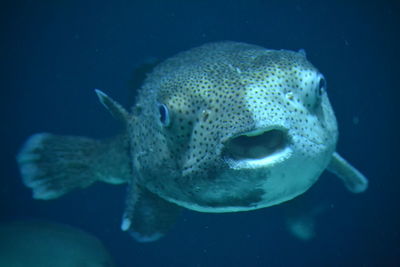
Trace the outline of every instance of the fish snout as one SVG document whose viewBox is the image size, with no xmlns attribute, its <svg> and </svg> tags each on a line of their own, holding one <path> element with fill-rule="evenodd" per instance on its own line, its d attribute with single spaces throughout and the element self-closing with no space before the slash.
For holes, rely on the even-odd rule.
<svg viewBox="0 0 400 267">
<path fill-rule="evenodd" d="M 288 134 L 288 130 L 280 127 L 269 127 L 262 129 L 258 129 L 242 133 L 229 138 L 224 144 L 223 157 L 230 167 L 235 169 L 263 167 L 280 162 L 289 157 L 292 152 L 291 145 L 291 140 Z"/>
</svg>

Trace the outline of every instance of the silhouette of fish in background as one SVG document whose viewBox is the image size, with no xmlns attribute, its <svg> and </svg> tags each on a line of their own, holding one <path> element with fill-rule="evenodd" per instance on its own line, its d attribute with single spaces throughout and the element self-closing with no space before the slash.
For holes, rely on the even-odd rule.
<svg viewBox="0 0 400 267">
<path fill-rule="evenodd" d="M 101 267 L 111 267 L 115 266 L 109 253 L 99 239 L 79 229 L 66 225 L 44 221 L 15 221 L 13 222 L 4 222 L 0 223 L 0 266 L 9 267 L 70 267 L 74 266 Z"/>
<path fill-rule="evenodd" d="M 182 207 L 201 212 L 228 212 L 247 211 L 276 205 L 292 199 L 308 190 L 326 168 L 343 180 L 347 188 L 354 193 L 363 192 L 367 187 L 367 179 L 347 162 L 335 151 L 338 135 L 336 119 L 327 96 L 325 78 L 306 58 L 304 51 L 270 50 L 258 46 L 235 42 L 219 42 L 207 44 L 181 53 L 161 63 L 148 75 L 139 92 L 136 104 L 128 111 L 100 90 L 95 90 L 101 103 L 118 119 L 124 123 L 126 131 L 109 140 L 95 140 L 83 137 L 53 135 L 48 133 L 35 134 L 28 139 L 17 158 L 25 185 L 31 188 L 35 199 L 51 199 L 59 197 L 73 189 L 86 187 L 97 181 L 115 184 L 128 183 L 129 188 L 121 229 L 130 232 L 135 239 L 142 242 L 154 241 L 164 235 L 175 221 Z"/>
</svg>

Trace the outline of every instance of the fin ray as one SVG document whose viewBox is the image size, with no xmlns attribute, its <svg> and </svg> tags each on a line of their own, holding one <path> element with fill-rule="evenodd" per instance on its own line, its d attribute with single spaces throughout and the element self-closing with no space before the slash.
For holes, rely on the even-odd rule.
<svg viewBox="0 0 400 267">
<path fill-rule="evenodd" d="M 130 177 L 128 156 L 120 151 L 123 144 L 119 139 L 108 143 L 83 137 L 67 136 L 59 136 L 46 133 L 40 133 L 32 136 L 28 139 L 18 155 L 17 159 L 24 184 L 33 190 L 33 197 L 37 199 L 51 199 L 59 197 L 77 188 L 84 188 L 99 180 L 112 183 L 121 183 L 126 181 Z"/>
</svg>

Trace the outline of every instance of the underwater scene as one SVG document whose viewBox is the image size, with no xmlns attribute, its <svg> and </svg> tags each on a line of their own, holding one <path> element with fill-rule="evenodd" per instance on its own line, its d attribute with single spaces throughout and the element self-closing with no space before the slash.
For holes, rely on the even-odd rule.
<svg viewBox="0 0 400 267">
<path fill-rule="evenodd" d="M 0 267 L 97 266 L 101 267 L 160 266 L 400 266 L 400 183 L 397 172 L 399 143 L 398 130 L 400 5 L 395 1 L 328 1 L 222 0 L 76 1 L 18 0 L 3 4 L 1 10 L 1 104 L 0 227 Z"/>
</svg>

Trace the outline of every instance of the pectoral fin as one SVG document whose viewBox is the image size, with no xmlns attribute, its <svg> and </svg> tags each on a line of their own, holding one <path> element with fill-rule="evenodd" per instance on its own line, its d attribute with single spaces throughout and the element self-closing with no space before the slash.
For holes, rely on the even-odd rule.
<svg viewBox="0 0 400 267">
<path fill-rule="evenodd" d="M 175 223 L 176 219 L 180 213 L 181 208 L 161 198 L 133 182 L 129 185 L 129 189 L 127 197 L 126 208 L 123 217 L 121 228 L 124 231 L 128 231 L 138 242 L 150 242 L 155 241 L 162 237 L 171 227 Z"/>
<path fill-rule="evenodd" d="M 113 117 L 125 123 L 128 120 L 129 114 L 120 104 L 111 98 L 106 94 L 100 90 L 99 89 L 95 89 L 95 91 L 102 105 L 111 113 Z"/>
<path fill-rule="evenodd" d="M 360 193 L 366 190 L 368 186 L 368 181 L 366 177 L 351 165 L 343 158 L 336 152 L 334 152 L 330 163 L 328 167 L 328 170 L 336 175 L 342 179 L 347 189 L 354 193 Z"/>
</svg>

